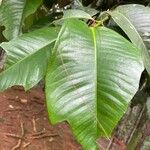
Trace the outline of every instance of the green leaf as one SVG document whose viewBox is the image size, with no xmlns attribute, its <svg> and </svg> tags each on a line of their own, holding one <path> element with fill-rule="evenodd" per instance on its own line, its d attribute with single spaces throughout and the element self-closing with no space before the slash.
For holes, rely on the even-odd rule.
<svg viewBox="0 0 150 150">
<path fill-rule="evenodd" d="M 79 0 L 74 0 L 73 6 L 76 8 L 83 8 L 85 6 L 83 6 L 81 1 Z"/>
<path fill-rule="evenodd" d="M 96 138 L 109 136 L 119 120 L 124 113 L 130 101 L 138 89 L 138 83 L 143 69 L 143 65 L 141 60 L 139 51 L 129 42 L 124 38 L 115 32 L 105 27 L 95 28 L 90 28 L 82 22 L 77 20 L 67 20 L 63 26 L 60 32 L 54 48 L 56 50 L 48 67 L 46 78 L 46 92 L 47 106 L 51 122 L 55 123 L 63 121 L 67 121 L 70 125 L 77 139 L 82 145 L 85 150 L 95 150 L 97 147 L 96 142 Z"/>
<path fill-rule="evenodd" d="M 82 10 L 91 15 L 92 16 L 99 12 L 99 11 L 96 10 L 96 9 L 88 7 L 84 7 L 80 1 L 78 0 L 74 0 L 73 9 L 77 9 Z"/>
<path fill-rule="evenodd" d="M 135 46 L 141 50 L 141 55 L 142 55 L 145 66 L 149 74 L 150 74 L 150 57 L 148 51 L 149 49 L 150 51 L 150 8 L 142 5 L 131 4 L 133 5 L 125 5 L 117 7 L 114 11 L 110 12 L 109 13 L 117 24 L 118 24 L 127 35 Z"/>
<path fill-rule="evenodd" d="M 91 14 L 89 14 L 83 10 L 77 9 L 67 9 L 69 10 L 65 10 L 63 13 L 63 18 L 62 18 L 58 20 L 56 20 L 53 22 L 56 26 L 61 25 L 62 25 L 65 20 L 67 19 L 71 19 L 75 18 L 73 19 L 77 18 L 82 19 L 86 19 L 95 20 L 89 15 Z"/>
<path fill-rule="evenodd" d="M 6 38 L 6 39 L 10 40 L 16 37 L 22 33 L 22 26 L 25 18 L 31 14 L 33 14 L 39 6 L 41 4 L 42 0 L 9 0 L 3 0 L 1 5 L 0 8 L 0 24 L 1 26 L 5 26 L 6 29 L 5 30 L 3 33 Z"/>
<path fill-rule="evenodd" d="M 25 18 L 29 16 L 29 15 L 34 13 L 34 11 L 35 13 L 38 7 L 39 7 L 42 2 L 42 0 L 26 0 L 26 3 L 24 11 L 23 18 Z"/>
<path fill-rule="evenodd" d="M 1 74 L 0 72 L 0 89 L 1 91 L 6 89 L 14 85 L 23 85 L 26 90 L 32 87 L 38 83 L 44 76 L 46 71 L 47 66 L 47 62 L 50 56 L 51 51 L 51 47 L 52 47 L 56 39 L 58 31 L 58 30 L 59 29 L 51 27 L 53 28 L 45 28 L 31 32 L 27 34 L 25 34 L 7 43 L 2 43 L 0 46 L 5 50 L 7 55 L 7 59 L 5 69 Z"/>
<path fill-rule="evenodd" d="M 63 19 L 76 18 L 90 19 L 93 20 L 93 19 L 89 14 L 82 10 L 78 9 L 67 9 L 69 10 L 65 10 L 64 13 Z"/>
</svg>

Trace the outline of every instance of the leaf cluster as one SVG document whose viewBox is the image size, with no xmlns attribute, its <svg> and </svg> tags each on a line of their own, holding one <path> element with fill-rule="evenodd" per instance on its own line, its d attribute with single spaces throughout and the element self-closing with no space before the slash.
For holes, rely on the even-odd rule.
<svg viewBox="0 0 150 150">
<path fill-rule="evenodd" d="M 102 5 L 96 6 L 97 0 L 94 8 L 91 8 L 95 5 L 83 6 L 82 3 L 86 5 L 86 1 L 82 1 L 77 0 L 71 3 L 68 1 L 59 1 L 25 0 L 3 0 L 0 6 L 0 30 L 1 34 L 0 38 L 1 42 L 0 46 L 5 52 L 6 58 L 3 70 L 0 74 L 0 90 L 2 91 L 15 85 L 23 86 L 27 90 L 34 86 L 44 78 L 45 84 L 45 91 L 48 114 L 51 121 L 54 124 L 64 121 L 68 122 L 76 138 L 85 150 L 94 150 L 98 148 L 96 141 L 99 138 L 104 137 L 109 139 L 113 130 L 131 102 L 131 100 L 139 88 L 139 83 L 143 70 L 146 69 L 148 77 L 150 73 L 150 58 L 149 54 L 150 44 L 150 7 L 137 4 L 129 4 L 116 6 L 111 4 L 112 9 L 105 11 L 100 10 L 105 10 Z"/>
</svg>

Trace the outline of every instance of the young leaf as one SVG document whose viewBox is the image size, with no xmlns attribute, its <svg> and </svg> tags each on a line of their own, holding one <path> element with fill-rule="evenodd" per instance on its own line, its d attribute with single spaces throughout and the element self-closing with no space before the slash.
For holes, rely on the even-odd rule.
<svg viewBox="0 0 150 150">
<path fill-rule="evenodd" d="M 63 13 L 63 15 L 64 13 L 63 18 L 60 19 L 55 21 L 54 22 L 55 25 L 62 25 L 64 20 L 69 19 L 74 19 L 72 18 L 76 19 L 75 18 L 85 19 L 89 19 L 93 20 L 93 18 L 89 15 L 91 14 L 89 14 L 83 10 L 77 9 L 67 9 L 69 10 L 65 10 Z"/>
<path fill-rule="evenodd" d="M 3 33 L 6 39 L 10 40 L 16 37 L 22 33 L 22 25 L 25 18 L 31 14 L 33 14 L 39 6 L 41 4 L 42 0 L 3 0 L 1 5 L 0 8 L 0 24 L 1 26 L 5 26 L 6 29 L 5 30 Z"/>
<path fill-rule="evenodd" d="M 91 15 L 92 16 L 99 12 L 99 11 L 93 8 L 88 7 L 84 7 L 80 1 L 78 0 L 74 0 L 73 7 L 72 5 L 73 9 L 77 9 L 82 10 Z"/>
<path fill-rule="evenodd" d="M 96 28 L 90 28 L 82 22 L 77 20 L 67 20 L 63 26 L 60 32 L 54 48 L 56 50 L 48 67 L 46 78 L 46 92 L 47 106 L 51 122 L 55 123 L 63 121 L 68 121 L 77 139 L 82 145 L 85 150 L 93 150 L 97 149 L 96 140 L 98 137 L 109 136 L 119 120 L 124 113 L 128 105 L 138 88 L 138 83 L 143 69 L 143 65 L 141 60 L 139 51 L 129 42 L 124 38 L 115 32 L 104 27 Z"/>
<path fill-rule="evenodd" d="M 133 4 L 131 5 L 125 5 L 117 7 L 114 11 L 110 12 L 109 13 L 117 24 L 118 24 L 127 35 L 135 46 L 142 51 L 141 52 L 143 58 L 144 64 L 149 74 L 150 74 L 150 57 L 148 51 L 150 48 L 150 8 L 142 5 L 137 5 Z"/>
<path fill-rule="evenodd" d="M 5 69 L 4 71 L 0 73 L 0 89 L 1 91 L 6 89 L 14 85 L 23 85 L 26 90 L 32 87 L 38 83 L 44 76 L 46 71 L 47 66 L 47 62 L 50 56 L 51 49 L 55 41 L 57 36 L 58 30 L 57 28 L 42 28 L 44 29 L 37 30 L 21 36 L 8 42 L 0 44 L 1 47 L 5 50 L 7 55 L 7 59 Z"/>
<path fill-rule="evenodd" d="M 64 11 L 64 14 L 63 19 L 76 18 L 90 19 L 92 19 L 93 21 L 93 19 L 89 14 L 82 10 L 78 9 L 72 9 Z"/>
</svg>

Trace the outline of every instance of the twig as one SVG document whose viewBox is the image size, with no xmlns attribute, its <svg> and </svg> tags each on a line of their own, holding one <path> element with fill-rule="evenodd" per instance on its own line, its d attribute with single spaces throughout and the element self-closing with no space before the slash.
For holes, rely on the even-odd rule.
<svg viewBox="0 0 150 150">
<path fill-rule="evenodd" d="M 26 143 L 23 145 L 23 148 L 29 147 L 28 146 L 32 143 L 30 142 Z"/>
<path fill-rule="evenodd" d="M 11 109 L 8 109 L 3 112 L 15 111 L 21 111 L 23 109 L 21 108 L 15 108 Z"/>
<path fill-rule="evenodd" d="M 31 137 L 33 139 L 38 139 L 50 137 L 59 136 L 58 134 L 44 134 L 42 135 Z"/>
<path fill-rule="evenodd" d="M 38 136 L 42 134 L 43 134 L 47 133 L 45 132 L 45 128 L 43 128 L 43 130 L 39 132 L 32 134 L 32 136 Z"/>
<path fill-rule="evenodd" d="M 9 133 L 5 133 L 6 136 L 15 138 L 20 139 L 24 139 L 24 138 L 18 135 Z"/>
<path fill-rule="evenodd" d="M 24 127 L 24 125 L 21 121 L 21 136 L 23 137 L 25 132 Z"/>
<path fill-rule="evenodd" d="M 20 148 L 22 141 L 20 138 L 17 143 L 18 144 L 14 146 L 11 150 L 16 150 Z"/>
<path fill-rule="evenodd" d="M 21 121 L 21 126 L 20 124 L 21 130 L 21 137 L 18 141 L 17 144 L 10 150 L 16 150 L 20 148 L 22 143 L 22 139 L 24 135 L 25 131 L 24 130 L 24 125 Z"/>
<path fill-rule="evenodd" d="M 34 118 L 32 120 L 33 127 L 33 131 L 36 132 L 37 132 L 36 126 L 36 122 Z"/>
<path fill-rule="evenodd" d="M 113 135 L 111 139 L 112 140 L 110 140 L 106 150 L 110 150 L 110 149 L 112 146 L 114 139 Z"/>
</svg>

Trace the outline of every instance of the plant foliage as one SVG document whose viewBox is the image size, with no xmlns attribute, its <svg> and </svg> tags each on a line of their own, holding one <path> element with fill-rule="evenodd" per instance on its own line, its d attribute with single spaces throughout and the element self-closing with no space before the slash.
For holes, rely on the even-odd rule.
<svg viewBox="0 0 150 150">
<path fill-rule="evenodd" d="M 150 57 L 148 51 L 150 48 L 150 26 L 149 28 L 150 22 L 150 9 L 149 7 L 145 7 L 141 5 L 137 5 L 133 4 L 134 5 L 130 5 L 120 6 L 110 13 L 116 23 L 120 26 L 130 39 L 135 46 L 141 50 L 141 52 L 145 66 L 149 74 L 150 74 Z"/>
<path fill-rule="evenodd" d="M 5 30 L 4 33 L 3 33 L 6 38 L 6 39 L 10 40 L 16 37 L 21 34 L 22 34 L 22 26 L 24 22 L 25 18 L 31 14 L 33 14 L 39 6 L 41 4 L 42 0 L 9 0 L 3 0 L 1 5 L 0 6 L 0 24 L 1 26 L 5 26 Z"/>
<path fill-rule="evenodd" d="M 46 93 L 47 103 L 50 119 L 54 123 L 67 120 L 71 126 L 74 133 L 79 141 L 85 149 L 96 149 L 96 144 L 95 142 L 98 137 L 108 137 L 120 118 L 124 114 L 129 102 L 137 90 L 141 72 L 143 69 L 139 51 L 129 42 L 118 34 L 111 30 L 104 27 L 98 28 L 90 28 L 82 22 L 77 20 L 71 20 L 65 22 L 59 34 L 59 37 L 55 44 L 53 58 L 48 66 L 48 69 L 46 77 Z M 131 63 L 134 67 L 129 66 Z"/>
<path fill-rule="evenodd" d="M 8 41 L 0 44 L 6 53 L 7 58 L 4 66 L 4 70 L 0 73 L 0 90 L 2 91 L 15 85 L 21 85 L 27 90 L 36 85 L 41 79 L 45 78 L 45 91 L 47 108 L 51 122 L 54 124 L 64 121 L 68 122 L 76 138 L 85 150 L 97 150 L 96 140 L 101 137 L 109 137 L 120 119 L 125 112 L 131 100 L 139 88 L 140 77 L 145 65 L 146 69 L 150 73 L 149 51 L 150 45 L 150 8 L 139 5 L 122 5 L 112 10 L 98 13 L 93 16 L 89 15 L 87 7 L 83 7 L 79 2 L 71 9 L 61 12 L 59 8 L 57 11 L 53 4 L 54 9 L 49 12 L 41 0 L 36 0 L 32 1 L 28 0 L 3 0 L 0 6 L 0 25 L 5 27 L 3 34 Z M 62 16 L 63 23 L 58 24 L 50 22 L 51 18 L 46 20 L 47 28 L 42 24 L 39 29 L 34 29 L 28 33 L 23 33 L 24 19 L 30 15 L 39 11 L 37 8 L 41 5 L 44 10 L 44 17 L 54 16 L 58 18 Z M 130 40 L 127 39 L 115 31 L 105 26 L 111 16 L 119 27 L 123 30 Z"/>
</svg>

